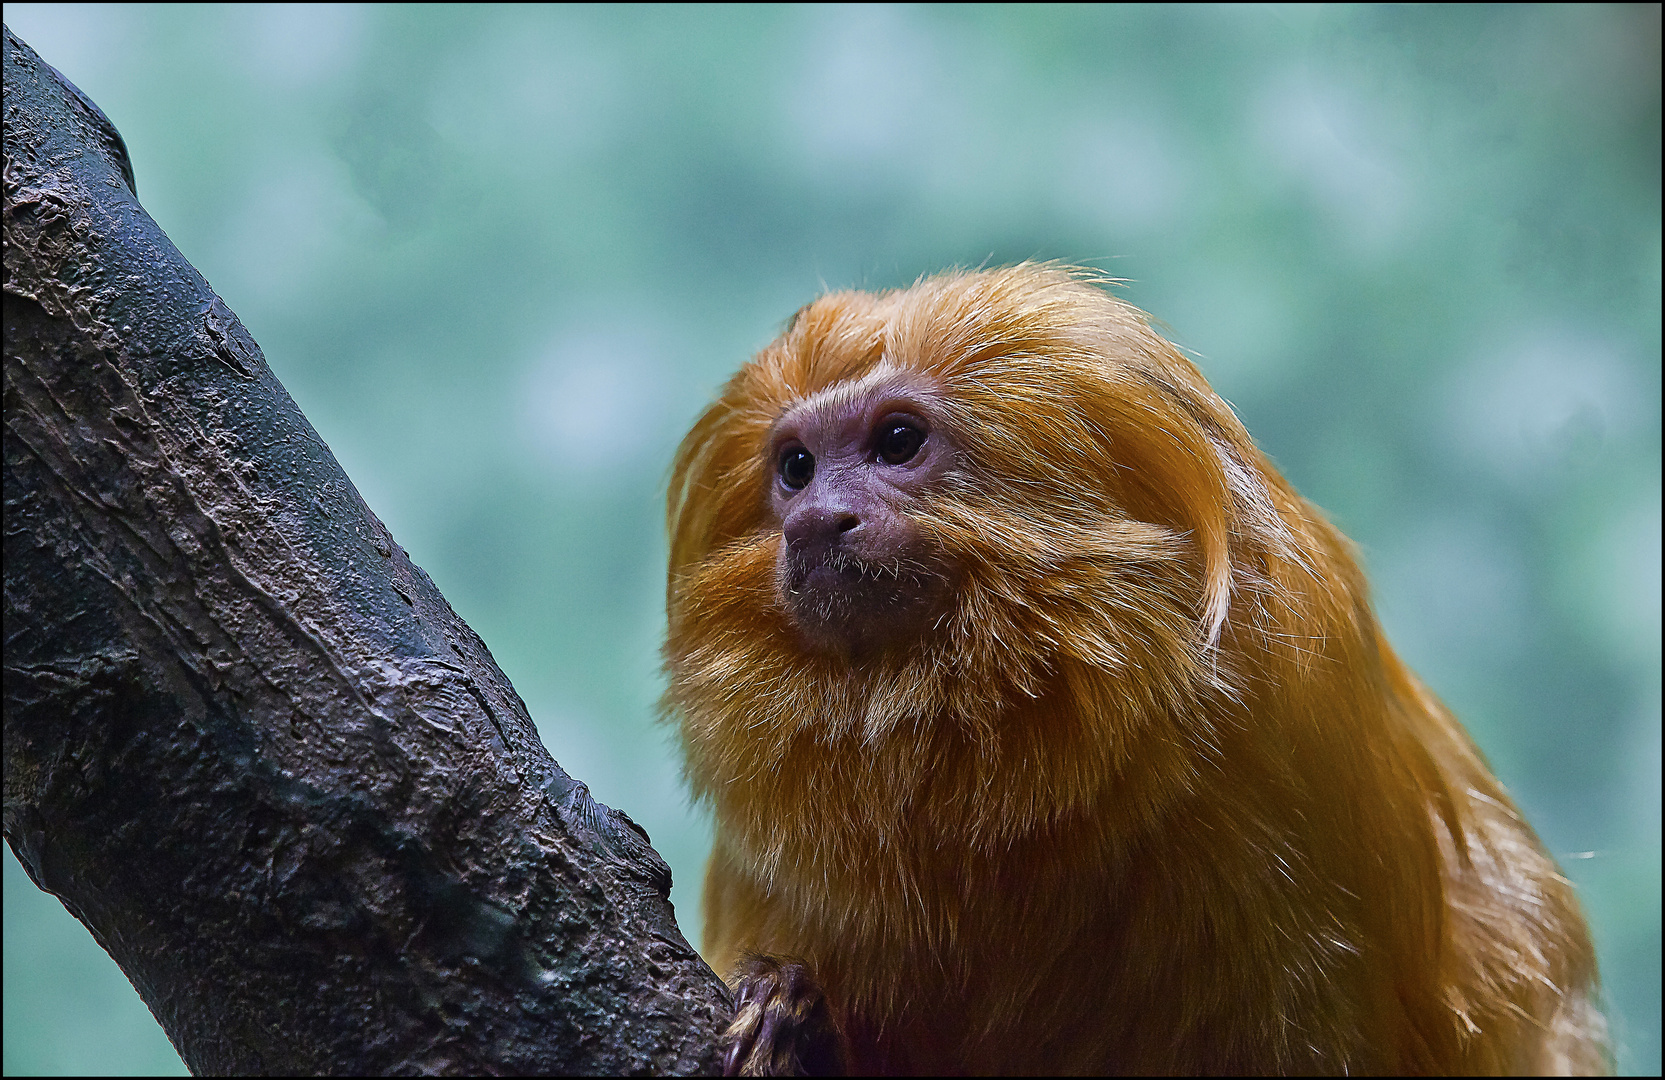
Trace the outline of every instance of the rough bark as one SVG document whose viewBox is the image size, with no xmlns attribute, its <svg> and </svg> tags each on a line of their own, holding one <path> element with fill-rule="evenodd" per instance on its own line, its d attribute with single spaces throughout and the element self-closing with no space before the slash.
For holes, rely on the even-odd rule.
<svg viewBox="0 0 1665 1080">
<path fill-rule="evenodd" d="M 669 870 L 628 817 L 595 802 L 544 750 L 524 705 L 480 641 L 376 519 L 278 381 L 244 327 L 139 206 L 123 141 L 98 109 L 7 30 L 4 37 L 4 746 L 4 835 L 36 883 L 62 900 L 128 974 L 190 1068 L 199 1073 L 661 1073 L 711 1070 L 730 997 L 677 930 L 668 898 Z"/>
</svg>

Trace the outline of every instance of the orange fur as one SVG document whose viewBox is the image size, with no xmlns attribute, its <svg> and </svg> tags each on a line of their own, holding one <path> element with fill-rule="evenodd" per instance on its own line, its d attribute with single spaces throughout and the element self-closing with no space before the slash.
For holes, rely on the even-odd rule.
<svg viewBox="0 0 1665 1080">
<path fill-rule="evenodd" d="M 1074 270 L 1025 265 L 929 278 L 904 291 L 824 295 L 738 373 L 681 444 L 672 481 L 667 710 L 680 724 L 692 787 L 716 812 L 717 836 L 705 893 L 707 959 L 726 972 L 745 950 L 801 956 L 818 975 L 863 1072 L 1345 1072 L 1480 1073 L 1602 1070 L 1606 1062 L 1592 948 L 1572 890 L 1450 714 L 1399 661 L 1381 635 L 1348 542 L 1283 480 L 1201 375 L 1137 312 Z M 962 459 L 913 516 L 961 573 L 950 611 L 916 645 L 855 663 L 802 648 L 776 598 L 773 574 L 780 532 L 768 509 L 767 433 L 789 406 L 882 368 L 911 373 L 936 389 Z"/>
</svg>

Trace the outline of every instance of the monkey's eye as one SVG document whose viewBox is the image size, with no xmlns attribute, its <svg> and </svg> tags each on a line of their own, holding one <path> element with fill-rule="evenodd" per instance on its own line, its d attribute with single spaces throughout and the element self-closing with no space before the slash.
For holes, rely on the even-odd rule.
<svg viewBox="0 0 1665 1080">
<path fill-rule="evenodd" d="M 802 489 L 809 483 L 814 473 L 814 457 L 800 445 L 788 449 L 782 453 L 778 466 L 778 472 L 784 484 L 794 490 Z"/>
<path fill-rule="evenodd" d="M 897 465 L 905 463 L 917 454 L 925 439 L 925 432 L 909 421 L 893 420 L 881 424 L 877 448 L 878 456 L 888 464 Z"/>
</svg>

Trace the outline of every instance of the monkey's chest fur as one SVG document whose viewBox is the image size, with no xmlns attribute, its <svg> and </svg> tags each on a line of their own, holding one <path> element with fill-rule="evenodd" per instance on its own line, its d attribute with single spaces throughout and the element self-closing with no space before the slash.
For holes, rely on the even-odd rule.
<svg viewBox="0 0 1665 1080">
<path fill-rule="evenodd" d="M 939 749 L 936 774 L 922 769 L 905 785 L 872 752 L 828 776 L 822 743 L 818 768 L 779 763 L 805 786 L 772 821 L 732 800 L 728 809 L 748 826 L 721 823 L 705 892 L 707 957 L 721 972 L 747 950 L 803 959 L 816 974 L 850 1041 L 857 1073 L 1031 1073 L 1337 1071 L 1390 1065 L 1373 1047 L 1400 1042 L 1406 1019 L 1386 968 L 1365 963 L 1367 928 L 1348 918 L 1358 902 L 1325 875 L 1297 876 L 1312 860 L 1292 847 L 1295 814 L 1271 814 L 1239 805 L 1224 814 L 1202 799 L 1175 801 L 1146 828 L 1129 828 L 1143 816 L 1118 807 L 1116 791 L 1016 833 L 999 831 L 999 816 L 975 803 L 995 800 L 995 781 L 956 786 L 953 755 Z"/>
</svg>

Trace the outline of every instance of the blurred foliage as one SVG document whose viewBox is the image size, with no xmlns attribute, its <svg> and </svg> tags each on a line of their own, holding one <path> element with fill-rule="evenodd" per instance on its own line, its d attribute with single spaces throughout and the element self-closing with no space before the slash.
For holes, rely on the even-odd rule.
<svg viewBox="0 0 1665 1080">
<path fill-rule="evenodd" d="M 1623 1070 L 1660 1072 L 1660 15 L 1658 6 L 899 8 L 92 7 L 7 4 L 7 24 L 106 110 L 131 147 L 143 204 L 228 301 L 377 512 L 496 653 L 564 766 L 645 825 L 674 868 L 683 929 L 698 941 L 698 889 L 710 826 L 688 807 L 665 733 L 653 723 L 663 616 L 663 482 L 675 442 L 725 377 L 823 287 L 896 287 L 941 267 L 1056 257 L 1104 268 L 1188 348 L 1274 459 L 1360 543 L 1393 641 L 1464 719 L 1584 896 L 1597 935 Z M 180 1065 L 120 973 L 55 900 L 36 891 L 5 855 L 5 1072 L 144 1073 Z"/>
</svg>

